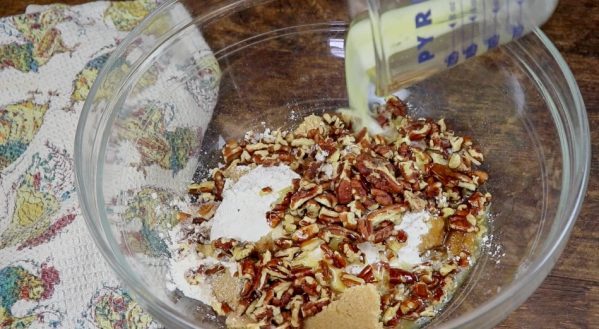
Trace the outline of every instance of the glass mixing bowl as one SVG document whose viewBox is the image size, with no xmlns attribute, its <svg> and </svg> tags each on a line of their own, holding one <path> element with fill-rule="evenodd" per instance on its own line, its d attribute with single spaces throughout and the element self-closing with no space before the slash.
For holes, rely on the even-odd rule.
<svg viewBox="0 0 599 329">
<path fill-rule="evenodd" d="M 170 328 L 223 328 L 208 308 L 165 288 L 168 252 L 164 241 L 191 179 L 218 163 L 218 149 L 225 140 L 239 138 L 249 129 L 289 127 L 306 114 L 334 110 L 348 105 L 344 77 L 344 35 L 348 27 L 344 1 L 204 1 L 182 0 L 166 2 L 120 43 L 99 74 L 85 104 L 77 130 L 75 159 L 80 201 L 89 229 L 104 257 L 141 304 L 160 322 Z M 455 131 L 478 140 L 486 156 L 485 169 L 491 174 L 487 189 L 493 194 L 491 236 L 485 252 L 460 291 L 430 326 L 442 328 L 480 328 L 494 326 L 522 303 L 539 286 L 554 265 L 564 247 L 581 206 L 588 180 L 590 157 L 589 129 L 585 109 L 576 82 L 560 54 L 542 32 L 537 30 L 520 41 L 494 51 L 409 88 L 408 100 L 413 115 L 446 118 Z"/>
</svg>

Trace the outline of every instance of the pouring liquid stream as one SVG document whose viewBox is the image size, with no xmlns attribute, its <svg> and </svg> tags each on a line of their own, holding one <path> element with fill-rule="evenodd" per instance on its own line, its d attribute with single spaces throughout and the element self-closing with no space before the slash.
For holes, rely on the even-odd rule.
<svg viewBox="0 0 599 329">
<path fill-rule="evenodd" d="M 371 108 L 384 102 L 384 97 L 395 93 L 413 84 L 523 36 L 546 21 L 554 11 L 558 0 L 364 0 L 360 1 L 349 0 L 351 6 L 357 5 L 362 11 L 355 15 L 349 29 L 345 46 L 345 60 L 346 80 L 351 110 L 343 110 L 353 117 L 357 124 L 366 127 L 374 134 L 385 132 L 371 115 Z"/>
</svg>

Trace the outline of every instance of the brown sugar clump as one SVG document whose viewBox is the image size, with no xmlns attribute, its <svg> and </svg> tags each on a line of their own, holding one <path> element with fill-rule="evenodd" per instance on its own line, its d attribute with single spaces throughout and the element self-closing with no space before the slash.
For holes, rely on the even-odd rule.
<svg viewBox="0 0 599 329">
<path fill-rule="evenodd" d="M 223 303 L 227 303 L 229 306 L 234 308 L 237 307 L 239 300 L 239 296 L 241 288 L 240 281 L 232 276 L 228 270 L 222 273 L 215 276 L 212 282 L 214 295 L 219 302 Z"/>
<path fill-rule="evenodd" d="M 367 285 L 353 287 L 347 290 L 341 295 L 340 299 L 335 301 L 330 304 L 321 312 L 310 318 L 306 319 L 305 324 L 305 329 L 326 329 L 333 328 L 356 329 L 378 329 L 383 327 L 379 320 L 381 315 L 380 306 L 380 296 L 374 285 L 369 284 Z"/>
<path fill-rule="evenodd" d="M 429 225 L 430 228 L 428 233 L 421 237 L 421 243 L 418 249 L 422 252 L 442 245 L 445 237 L 445 222 L 443 218 L 434 216 L 430 218 Z"/>
<path fill-rule="evenodd" d="M 476 233 L 472 232 L 469 233 L 465 232 L 456 231 L 452 231 L 448 236 L 446 243 L 449 251 L 450 255 L 459 255 L 463 251 L 470 253 L 476 248 L 477 241 L 476 237 Z"/>
</svg>

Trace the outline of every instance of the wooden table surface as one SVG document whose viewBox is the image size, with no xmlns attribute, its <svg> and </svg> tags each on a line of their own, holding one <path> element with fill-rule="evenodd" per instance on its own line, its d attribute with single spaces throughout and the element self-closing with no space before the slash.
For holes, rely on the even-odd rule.
<svg viewBox="0 0 599 329">
<path fill-rule="evenodd" d="M 576 224 L 569 242 L 559 262 L 542 285 L 518 310 L 512 313 L 498 328 L 599 328 L 599 99 L 599 0 L 561 0 L 559 6 L 549 22 L 543 26 L 543 30 L 553 41 L 564 56 L 575 76 L 587 108 L 591 130 L 592 152 L 591 176 L 584 206 Z M 22 13 L 31 0 L 2 0 L 0 7 L 0 17 Z M 72 4 L 87 2 L 86 0 L 62 0 L 63 3 Z M 56 0 L 33 0 L 38 4 L 48 4 L 56 2 Z"/>
</svg>

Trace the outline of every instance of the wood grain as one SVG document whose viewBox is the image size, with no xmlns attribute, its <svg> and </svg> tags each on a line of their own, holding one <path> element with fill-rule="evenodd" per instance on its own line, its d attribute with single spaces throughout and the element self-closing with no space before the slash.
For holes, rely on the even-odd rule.
<svg viewBox="0 0 599 329">
<path fill-rule="evenodd" d="M 568 244 L 558 263 L 540 288 L 516 311 L 509 316 L 499 327 L 506 328 L 599 328 L 599 254 L 596 250 L 599 246 L 599 86 L 599 35 L 596 30 L 599 25 L 599 2 L 594 0 L 562 0 L 549 22 L 543 26 L 543 30 L 555 44 L 566 60 L 577 81 L 585 103 L 591 129 L 592 156 L 590 180 L 584 206 L 574 228 Z"/>
<path fill-rule="evenodd" d="M 0 17 L 19 14 L 24 13 L 27 6 L 31 4 L 42 5 L 47 5 L 57 3 L 63 3 L 73 5 L 89 2 L 89 0 L 64 0 L 60 1 L 50 0 L 37 0 L 33 1 L 13 0 L 3 0 L 0 4 Z"/>
<path fill-rule="evenodd" d="M 502 328 L 599 328 L 599 253 L 597 249 L 599 245 L 599 33 L 599 0 L 561 0 L 556 12 L 543 29 L 560 51 L 569 65 L 578 83 L 586 105 L 591 128 L 592 154 L 591 176 L 584 206 L 565 251 L 553 271 L 537 291 L 517 310 L 497 327 Z M 23 0 L 3 1 L 0 7 L 0 17 L 22 13 L 31 1 Z M 63 0 L 62 3 L 73 4 L 89 2 L 85 0 Z M 55 0 L 36 0 L 36 4 L 51 4 Z"/>
</svg>

